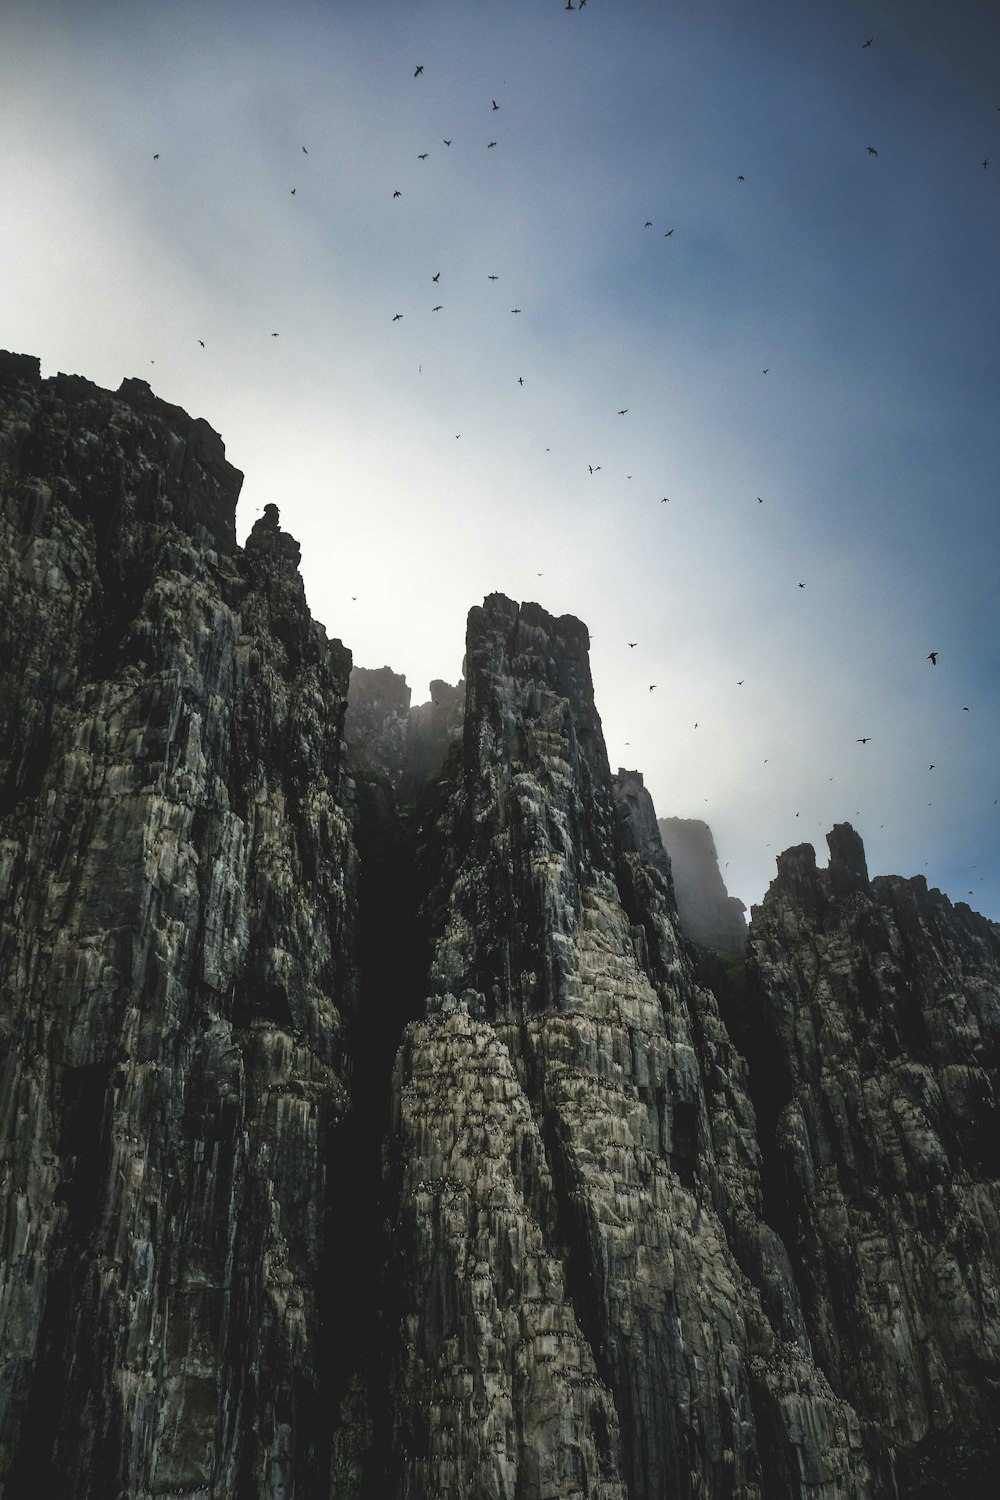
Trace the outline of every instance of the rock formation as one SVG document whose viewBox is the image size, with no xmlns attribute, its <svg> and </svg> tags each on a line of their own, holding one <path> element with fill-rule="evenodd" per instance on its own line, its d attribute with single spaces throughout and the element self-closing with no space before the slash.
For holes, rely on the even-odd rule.
<svg viewBox="0 0 1000 1500">
<path fill-rule="evenodd" d="M 738 898 L 729 896 L 718 865 L 718 858 L 710 828 L 701 820 L 670 817 L 658 819 L 659 832 L 671 862 L 678 912 L 682 929 L 689 938 L 701 947 L 713 950 L 726 959 L 741 959 L 745 953 L 747 938 L 744 904 Z"/>
<path fill-rule="evenodd" d="M 0 1497 L 280 1497 L 284 1500 L 661 1500 L 882 1500 L 991 1494 L 1000 1414 L 1000 1118 L 997 1107 L 1000 929 L 916 881 L 868 878 L 858 835 L 835 828 L 825 872 L 808 847 L 789 851 L 751 925 L 745 962 L 679 916 L 683 858 L 668 859 L 641 773 L 609 770 L 581 622 L 493 594 L 469 615 L 464 681 L 411 709 L 409 687 L 388 668 L 365 672 L 308 615 L 294 542 L 270 505 L 241 549 L 233 525 L 240 478 L 212 430 L 130 380 L 114 395 L 72 376 L 40 380 L 37 360 L 0 354 Z"/>
</svg>

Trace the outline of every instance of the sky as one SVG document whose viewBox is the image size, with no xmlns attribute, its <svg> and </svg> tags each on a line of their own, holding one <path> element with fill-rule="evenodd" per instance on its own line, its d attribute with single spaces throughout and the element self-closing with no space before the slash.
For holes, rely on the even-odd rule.
<svg viewBox="0 0 1000 1500">
<path fill-rule="evenodd" d="M 610 765 L 641 769 L 659 815 L 702 818 L 711 825 L 728 889 L 749 905 L 761 901 L 782 848 L 811 841 L 824 864 L 828 828 L 846 819 L 863 835 L 871 874 L 924 875 L 953 899 L 1000 920 L 1000 631 L 1000 8 L 989 0 L 592 0 L 396 0 L 170 1 L 0 0 L 0 345 L 112 389 L 131 376 L 218 430 L 245 480 L 236 521 L 241 541 L 268 501 L 300 544 L 311 613 L 367 667 L 393 666 L 425 702 L 431 678 L 459 679 L 468 609 L 495 590 L 586 621 Z"/>
</svg>

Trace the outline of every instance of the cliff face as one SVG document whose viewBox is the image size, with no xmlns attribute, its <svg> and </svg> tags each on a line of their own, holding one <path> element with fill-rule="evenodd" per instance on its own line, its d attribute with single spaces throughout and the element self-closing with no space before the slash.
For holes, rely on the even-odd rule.
<svg viewBox="0 0 1000 1500">
<path fill-rule="evenodd" d="M 0 449 L 3 509 L 0 761 L 4 812 L 0 853 L 2 1030 L 0 1237 L 3 1249 L 0 1475 L 7 1495 L 317 1494 L 325 1463 L 314 1409 L 322 1378 L 323 1268 L 329 1221 L 325 1184 L 332 1133 L 347 1104 L 349 1068 L 341 1037 L 358 989 L 353 838 L 344 800 L 340 740 L 350 655 L 309 619 L 297 570 L 298 550 L 271 506 L 240 553 L 232 517 L 241 476 L 226 463 L 218 436 L 128 381 L 116 397 L 65 376 L 39 383 L 36 361 L 6 362 Z"/>
<path fill-rule="evenodd" d="M 857 835 L 834 829 L 827 872 L 807 848 L 789 851 L 751 927 L 745 975 L 718 977 L 681 930 L 670 866 L 641 774 L 610 774 L 592 691 L 585 626 L 494 594 L 469 615 L 465 681 L 411 710 L 407 684 L 388 669 L 366 673 L 308 616 L 295 545 L 269 506 L 241 550 L 232 525 L 240 480 L 215 433 L 130 380 L 115 396 L 71 376 L 41 382 L 35 360 L 0 355 L 0 1495 L 386 1498 L 822 1500 L 988 1494 L 1000 1409 L 1000 1132 L 996 1096 L 1000 993 L 999 929 L 915 881 L 868 880 Z"/>
</svg>

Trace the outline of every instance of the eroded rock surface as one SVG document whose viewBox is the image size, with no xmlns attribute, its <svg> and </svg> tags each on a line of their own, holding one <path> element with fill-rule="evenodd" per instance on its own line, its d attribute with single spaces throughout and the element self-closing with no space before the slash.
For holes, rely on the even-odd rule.
<svg viewBox="0 0 1000 1500">
<path fill-rule="evenodd" d="M 788 851 L 750 929 L 747 965 L 683 925 L 651 798 L 637 770 L 610 776 L 581 622 L 494 595 L 470 613 L 465 680 L 411 709 L 406 682 L 388 668 L 354 675 L 343 753 L 351 654 L 309 617 L 298 571 L 299 549 L 270 505 L 240 549 L 233 524 L 240 479 L 213 430 L 128 380 L 114 396 L 75 376 L 40 380 L 37 360 L 0 355 L 0 1497 L 319 1500 L 986 1500 L 1000 1460 L 1000 1117 L 997 1109 L 1000 931 L 916 880 L 869 879 L 859 838 L 837 827 L 826 872 L 808 847 Z"/>
<path fill-rule="evenodd" d="M 324 1186 L 332 1134 L 347 1105 L 349 1073 L 341 1036 L 357 990 L 354 846 L 341 783 L 340 735 L 351 656 L 310 619 L 296 567 L 299 550 L 269 506 L 242 552 L 235 543 L 234 510 L 240 482 L 217 435 L 129 380 L 115 396 L 70 376 L 40 382 L 36 361 L 1 364 L 0 497 L 2 508 L 0 667 L 2 1084 L 0 1088 L 0 1245 L 0 1484 L 9 1496 L 319 1494 L 329 1460 L 316 1410 L 323 1382 L 324 1256 L 330 1221 Z"/>
<path fill-rule="evenodd" d="M 997 1100 L 1000 1029 L 1000 927 L 927 887 L 923 877 L 869 879 L 861 839 L 846 823 L 829 834 L 830 867 L 818 871 L 812 846 L 795 847 L 779 857 L 777 878 L 751 920 L 749 957 L 752 988 L 767 1024 L 771 1052 L 775 1191 L 817 1361 L 868 1426 L 899 1450 L 897 1473 L 904 1492 L 932 1471 L 944 1487 L 919 1493 L 970 1493 L 986 1476 L 1000 1416 L 1000 1117 Z"/>
<path fill-rule="evenodd" d="M 711 994 L 697 987 L 678 937 L 668 871 L 649 798 L 637 809 L 635 783 L 618 789 L 624 836 L 591 687 L 586 629 L 578 621 L 492 595 L 469 619 L 464 753 L 434 835 L 436 885 L 427 904 L 437 937 L 428 1018 L 409 1027 L 397 1070 L 393 1151 L 402 1204 L 393 1244 L 403 1293 L 393 1407 L 407 1416 L 398 1447 L 401 1493 L 516 1496 L 671 1495 L 866 1494 L 869 1477 L 856 1417 L 811 1361 L 787 1255 L 761 1219 L 757 1148 L 743 1062 L 732 1050 Z M 455 1403 L 446 1441 L 434 1449 L 446 1403 Z"/>
</svg>

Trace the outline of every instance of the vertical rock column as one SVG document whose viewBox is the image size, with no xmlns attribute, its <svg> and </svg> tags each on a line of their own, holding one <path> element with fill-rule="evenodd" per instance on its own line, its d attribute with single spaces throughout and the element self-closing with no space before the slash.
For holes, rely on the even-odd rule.
<svg viewBox="0 0 1000 1500">
<path fill-rule="evenodd" d="M 0 1231 L 6 1259 L 0 1297 L 0 1493 L 72 1496 L 316 1494 L 325 1474 L 331 1414 L 324 1408 L 322 1265 L 328 1227 L 324 1169 L 333 1128 L 346 1107 L 349 1069 L 340 1034 L 356 993 L 354 847 L 341 784 L 340 739 L 350 655 L 310 620 L 297 570 L 298 550 L 270 506 L 241 554 L 232 521 L 240 481 L 212 430 L 128 381 L 116 397 L 68 376 L 40 383 L 37 369 L 8 361 L 1 369 L 2 630 L 0 687 L 2 1084 L 0 1088 Z"/>
<path fill-rule="evenodd" d="M 437 883 L 426 906 L 436 938 L 427 1017 L 410 1027 L 398 1062 L 393 1149 L 402 1205 L 394 1250 L 401 1289 L 400 1353 L 394 1373 L 402 1494 L 414 1497 L 483 1493 L 537 1500 L 550 1495 L 709 1496 L 861 1496 L 868 1489 L 856 1420 L 808 1358 L 795 1291 L 782 1250 L 764 1291 L 755 1285 L 730 1242 L 759 1205 L 753 1113 L 711 996 L 694 986 L 648 793 L 640 811 L 645 837 L 615 799 L 590 681 L 586 627 L 495 595 L 469 616 L 464 757 L 430 840 Z M 752 1270 L 764 1260 L 757 1243 L 738 1248 Z"/>
</svg>

